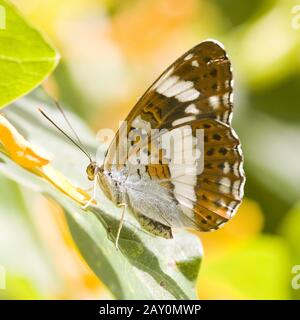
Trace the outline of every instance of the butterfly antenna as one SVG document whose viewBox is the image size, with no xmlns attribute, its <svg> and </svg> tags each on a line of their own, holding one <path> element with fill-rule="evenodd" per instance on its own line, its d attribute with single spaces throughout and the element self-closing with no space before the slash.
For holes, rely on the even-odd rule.
<svg viewBox="0 0 300 320">
<path fill-rule="evenodd" d="M 78 135 L 71 124 L 64 111 L 57 100 L 54 101 L 57 108 L 60 112 L 65 120 L 68 126 L 76 138 L 79 145 L 80 144 L 82 148 L 83 149 L 88 153 L 88 152 L 85 147 Z M 90 154 L 89 157 L 91 158 Z"/>
<path fill-rule="evenodd" d="M 90 155 L 85 149 L 82 144 L 80 140 L 78 138 L 78 142 L 76 141 L 71 137 L 62 129 L 44 112 L 40 107 L 39 109 L 38 109 L 41 114 L 57 129 L 67 138 L 75 145 L 87 156 L 91 163 L 92 161 L 92 159 Z M 71 131 L 75 133 L 74 129 Z M 77 134 L 75 134 L 75 135 L 77 139 Z M 67 119 L 65 116 L 64 117 L 67 121 Z M 66 122 L 69 124 L 69 121 Z"/>
</svg>

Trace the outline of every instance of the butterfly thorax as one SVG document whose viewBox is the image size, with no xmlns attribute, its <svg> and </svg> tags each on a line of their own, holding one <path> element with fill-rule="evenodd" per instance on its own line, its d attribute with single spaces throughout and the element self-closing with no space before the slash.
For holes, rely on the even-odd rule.
<svg viewBox="0 0 300 320">
<path fill-rule="evenodd" d="M 110 169 L 106 169 L 102 166 L 99 170 L 98 176 L 99 182 L 99 184 L 102 190 L 109 199 L 114 202 L 118 204 L 123 202 L 124 200 L 125 184 L 127 177 L 127 173 L 125 169 L 121 170 L 117 170 L 113 167 Z"/>
</svg>

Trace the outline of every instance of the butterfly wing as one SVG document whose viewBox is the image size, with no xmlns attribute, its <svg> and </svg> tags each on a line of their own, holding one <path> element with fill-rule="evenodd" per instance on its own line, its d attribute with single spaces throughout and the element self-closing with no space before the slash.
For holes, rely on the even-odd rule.
<svg viewBox="0 0 300 320">
<path fill-rule="evenodd" d="M 139 160 L 138 166 L 131 166 L 134 174 L 138 171 L 141 177 L 148 177 L 162 188 L 162 195 L 166 189 L 171 204 L 176 202 L 177 208 L 173 210 L 173 214 L 166 215 L 163 208 L 156 210 L 150 205 L 138 206 L 140 199 L 132 200 L 132 207 L 138 207 L 141 214 L 170 226 L 187 226 L 202 230 L 208 230 L 215 229 L 233 216 L 243 196 L 244 175 L 242 167 L 242 156 L 239 140 L 230 125 L 232 112 L 232 74 L 230 62 L 223 47 L 215 41 L 204 41 L 187 52 L 173 63 L 154 83 L 139 100 L 126 119 L 126 127 L 120 129 L 116 135 L 106 155 L 104 167 L 110 171 L 112 164 L 117 164 L 119 169 L 132 163 L 137 154 L 145 154 L 147 160 L 144 164 Z M 200 171 L 198 167 L 199 163 L 195 161 L 178 165 L 173 165 L 171 159 L 167 164 L 158 139 L 167 134 L 162 131 L 181 133 L 179 140 L 184 137 L 192 140 L 196 138 L 196 129 L 204 130 L 203 167 Z M 149 189 L 145 191 L 148 195 L 143 198 L 145 203 L 154 201 L 149 195 Z M 190 144 L 183 143 L 180 152 L 184 153 Z M 154 165 L 149 159 L 154 156 L 157 160 Z M 152 135 L 152 130 L 157 130 L 157 135 Z M 190 133 L 186 133 L 186 128 Z"/>
</svg>

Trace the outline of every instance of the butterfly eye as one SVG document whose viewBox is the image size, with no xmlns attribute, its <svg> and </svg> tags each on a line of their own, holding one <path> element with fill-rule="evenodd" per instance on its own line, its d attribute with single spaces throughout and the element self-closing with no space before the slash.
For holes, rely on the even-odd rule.
<svg viewBox="0 0 300 320">
<path fill-rule="evenodd" d="M 86 172 L 89 180 L 92 181 L 95 179 L 95 175 L 96 169 L 97 166 L 95 162 L 91 162 L 87 167 Z"/>
</svg>

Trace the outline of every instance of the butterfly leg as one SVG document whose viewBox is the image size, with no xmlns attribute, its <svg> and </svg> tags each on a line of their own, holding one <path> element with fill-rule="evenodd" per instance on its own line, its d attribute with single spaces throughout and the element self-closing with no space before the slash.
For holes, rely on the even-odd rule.
<svg viewBox="0 0 300 320">
<path fill-rule="evenodd" d="M 127 207 L 126 203 L 122 203 L 118 204 L 119 207 L 123 207 L 121 218 L 120 220 L 118 229 L 116 238 L 115 242 L 115 246 L 117 250 L 119 249 L 118 244 L 119 239 L 121 230 L 123 225 L 125 215 L 126 207 Z"/>
<path fill-rule="evenodd" d="M 96 199 L 97 185 L 97 179 L 94 180 L 93 190 L 93 194 L 92 196 L 87 203 L 82 206 L 82 209 L 86 210 L 95 200 Z"/>
</svg>

